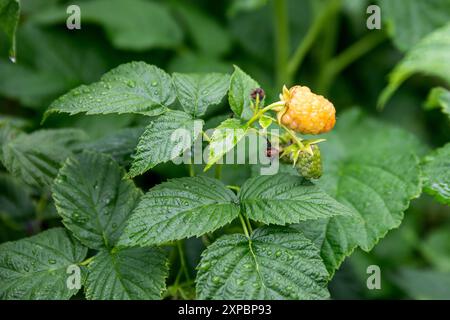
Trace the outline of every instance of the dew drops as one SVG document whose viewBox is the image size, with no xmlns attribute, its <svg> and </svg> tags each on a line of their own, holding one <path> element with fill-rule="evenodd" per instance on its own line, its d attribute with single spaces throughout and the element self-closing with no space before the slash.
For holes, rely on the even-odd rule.
<svg viewBox="0 0 450 320">
<path fill-rule="evenodd" d="M 276 251 L 275 255 L 276 257 L 280 257 L 282 253 L 281 251 Z"/>
<path fill-rule="evenodd" d="M 156 87 L 158 84 L 158 82 L 157 81 L 153 81 L 151 84 L 152 87 Z"/>
<path fill-rule="evenodd" d="M 16 63 L 17 61 L 16 56 L 12 55 L 9 57 L 9 58 L 12 63 Z"/>
<path fill-rule="evenodd" d="M 81 224 L 83 224 L 87 222 L 88 220 L 88 218 L 81 216 L 79 213 L 75 212 L 72 217 L 75 222 Z"/>
<path fill-rule="evenodd" d="M 201 264 L 199 268 L 201 270 L 202 270 L 206 271 L 210 269 L 211 265 L 211 263 L 210 262 L 206 262 L 202 264 Z"/>
<path fill-rule="evenodd" d="M 126 80 L 126 85 L 131 88 L 135 88 L 136 86 L 136 82 L 132 80 L 128 80 L 127 82 Z"/>
</svg>

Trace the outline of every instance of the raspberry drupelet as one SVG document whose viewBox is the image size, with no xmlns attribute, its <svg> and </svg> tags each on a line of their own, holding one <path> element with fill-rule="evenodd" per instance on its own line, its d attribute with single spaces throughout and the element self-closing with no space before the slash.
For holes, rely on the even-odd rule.
<svg viewBox="0 0 450 320">
<path fill-rule="evenodd" d="M 288 90 L 285 86 L 283 89 L 283 93 L 280 98 L 285 102 L 284 108 L 277 113 L 278 121 L 289 128 L 297 132 L 304 134 L 318 134 L 330 131 L 335 126 L 335 109 L 332 103 L 321 95 L 314 94 L 308 87 L 297 85 Z"/>
</svg>

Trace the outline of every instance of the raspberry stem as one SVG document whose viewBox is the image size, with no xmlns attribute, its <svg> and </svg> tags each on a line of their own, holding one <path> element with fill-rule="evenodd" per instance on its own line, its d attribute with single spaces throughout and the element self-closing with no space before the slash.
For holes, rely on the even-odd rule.
<svg viewBox="0 0 450 320">
<path fill-rule="evenodd" d="M 304 144 L 302 143 L 300 138 L 290 129 L 288 128 L 284 125 L 280 123 L 279 124 L 290 136 L 295 143 L 299 146 L 300 150 L 304 150 L 305 148 Z"/>
<path fill-rule="evenodd" d="M 251 238 L 250 237 L 247 226 L 243 217 L 241 213 L 239 213 L 239 218 L 244 232 L 247 238 Z"/>
<path fill-rule="evenodd" d="M 276 109 L 284 106 L 286 102 L 282 101 L 278 101 L 276 102 L 271 104 L 258 111 L 258 112 L 254 114 L 252 118 L 248 121 L 246 125 L 249 126 L 259 119 L 263 115 L 268 111 Z"/>
</svg>

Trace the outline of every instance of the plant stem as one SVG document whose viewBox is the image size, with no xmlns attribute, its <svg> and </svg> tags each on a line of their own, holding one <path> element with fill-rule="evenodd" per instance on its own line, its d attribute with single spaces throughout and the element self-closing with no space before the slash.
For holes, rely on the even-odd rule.
<svg viewBox="0 0 450 320">
<path fill-rule="evenodd" d="M 251 234 L 252 232 L 253 234 L 253 229 L 251 225 L 250 219 L 246 216 L 245 215 L 245 220 L 247 224 L 248 228 Z"/>
<path fill-rule="evenodd" d="M 283 101 L 277 101 L 267 106 L 260 110 L 255 114 L 253 116 L 247 123 L 246 125 L 249 126 L 256 121 L 263 115 L 268 111 L 278 107 L 281 107 L 285 105 L 285 102 Z"/>
<path fill-rule="evenodd" d="M 44 220 L 43 215 L 43 213 L 47 205 L 48 199 L 48 195 L 46 191 L 44 191 L 44 192 L 39 199 L 36 206 L 36 218 L 39 222 L 40 221 Z"/>
<path fill-rule="evenodd" d="M 292 130 L 288 128 L 284 125 L 283 124 L 279 124 L 289 135 L 300 148 L 303 149 L 304 147 L 303 143 L 301 141 Z"/>
<path fill-rule="evenodd" d="M 340 0 L 329 0 L 325 7 L 319 14 L 315 19 L 312 25 L 309 29 L 306 35 L 303 39 L 299 44 L 292 57 L 289 62 L 287 70 L 288 79 L 292 79 L 294 75 L 300 67 L 306 55 L 310 49 L 320 33 L 323 28 L 334 14 L 337 13 L 340 7 Z"/>
<path fill-rule="evenodd" d="M 87 265 L 94 260 L 95 256 L 93 256 L 89 258 L 78 264 L 81 266 L 85 266 Z"/>
<path fill-rule="evenodd" d="M 185 294 L 183 289 L 181 288 L 183 287 L 178 287 L 178 292 L 179 292 L 182 299 L 185 300 L 189 300 L 189 296 L 188 298 L 186 294 Z"/>
<path fill-rule="evenodd" d="M 18 223 L 13 220 L 9 215 L 5 215 L 0 213 L 0 222 L 1 222 L 6 226 L 12 229 L 12 230 L 19 231 L 23 229 L 23 227 Z"/>
<path fill-rule="evenodd" d="M 194 177 L 195 175 L 195 169 L 193 164 L 191 163 L 188 164 L 189 171 L 189 175 L 190 177 Z"/>
<path fill-rule="evenodd" d="M 240 187 L 238 186 L 231 185 L 227 185 L 227 189 L 228 188 L 232 190 L 236 190 L 234 191 L 238 192 L 240 191 Z"/>
<path fill-rule="evenodd" d="M 354 62 L 369 52 L 386 39 L 386 35 L 384 32 L 372 31 L 370 33 L 353 44 L 327 63 L 319 77 L 318 84 L 318 91 L 324 94 L 326 94 L 329 89 L 330 85 L 334 80 L 337 75 Z"/>
<path fill-rule="evenodd" d="M 276 67 L 276 79 L 277 87 L 280 87 L 288 82 L 288 78 L 287 67 L 289 55 L 289 31 L 288 24 L 287 7 L 286 0 L 274 0 L 274 12 L 275 16 L 274 22 L 275 36 L 276 46 L 275 44 Z"/>
<path fill-rule="evenodd" d="M 247 226 L 243 217 L 241 213 L 239 213 L 239 218 L 244 232 L 247 238 L 250 238 L 249 232 L 248 231 Z"/>
<path fill-rule="evenodd" d="M 216 179 L 221 180 L 222 172 L 222 164 L 216 164 L 215 169 L 215 177 Z"/>
<path fill-rule="evenodd" d="M 180 241 L 177 241 L 177 247 L 179 255 L 181 267 L 181 270 L 183 270 L 185 277 L 187 281 L 190 281 L 190 278 L 185 258 L 183 245 L 183 241 L 182 240 L 178 240 Z"/>
<path fill-rule="evenodd" d="M 320 48 L 318 48 L 318 53 L 317 62 L 321 71 L 326 64 L 333 56 L 336 49 L 338 38 L 340 22 L 340 16 L 337 14 L 335 14 L 330 17 L 327 24 L 322 31 L 322 35 L 320 39 L 321 43 L 320 44 Z"/>
<path fill-rule="evenodd" d="M 207 135 L 205 131 L 202 130 L 202 135 L 204 139 L 208 142 L 212 141 L 211 140 L 211 138 Z"/>
</svg>

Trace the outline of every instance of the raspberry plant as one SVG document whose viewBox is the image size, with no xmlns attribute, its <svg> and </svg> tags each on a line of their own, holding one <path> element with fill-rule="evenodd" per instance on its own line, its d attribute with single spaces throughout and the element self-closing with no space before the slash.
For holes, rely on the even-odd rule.
<svg viewBox="0 0 450 320">
<path fill-rule="evenodd" d="M 143 61 L 123 62 L 108 71 L 103 60 L 82 46 L 75 46 L 67 39 L 60 43 L 63 54 L 76 51 L 78 56 L 65 65 L 62 58 L 41 48 L 53 45 L 59 36 L 49 35 L 37 26 L 53 24 L 65 19 L 58 6 L 30 15 L 31 23 L 23 25 L 23 40 L 40 39 L 44 45 L 32 47 L 51 55 L 48 66 L 36 61 L 28 67 L 0 62 L 0 70 L 9 75 L 25 74 L 26 82 L 15 79 L 25 93 L 19 93 L 0 82 L 0 93 L 29 107 L 46 106 L 35 114 L 42 123 L 34 131 L 23 117 L 7 116 L 0 118 L 0 158 L 4 169 L 0 174 L 0 299 L 9 299 L 189 299 L 330 299 L 329 284 L 354 250 L 369 252 L 391 230 L 399 227 L 412 200 L 425 192 L 446 206 L 450 205 L 449 143 L 433 151 L 412 133 L 355 107 L 344 109 L 327 95 L 341 70 L 385 40 L 385 31 L 374 31 L 335 57 L 331 53 L 333 31 L 326 28 L 326 22 L 336 20 L 342 3 L 336 0 L 323 3 L 296 50 L 290 54 L 286 0 L 273 0 L 275 28 L 275 79 L 269 86 L 238 63 L 228 72 L 200 72 L 208 59 L 225 55 L 231 45 L 230 35 L 195 8 L 174 0 L 174 6 L 144 0 L 111 1 L 95 0 L 84 4 L 86 19 L 104 28 L 109 41 L 116 49 L 136 51 L 179 46 L 183 38 L 172 12 L 182 19 L 203 59 L 186 56 L 183 65 L 200 61 L 197 72 L 174 72 Z M 446 117 L 449 113 L 449 24 L 424 20 L 410 37 L 395 33 L 410 21 L 398 18 L 398 8 L 386 1 L 379 1 L 397 27 L 391 36 L 395 46 L 407 53 L 394 69 L 377 102 L 380 111 L 405 80 L 417 73 L 431 74 L 445 82 L 431 91 L 426 102 L 426 110 L 441 109 Z M 243 145 L 250 144 L 253 135 L 268 143 L 258 149 L 269 162 L 281 160 L 276 174 L 262 174 L 262 164 L 222 164 L 223 160 Z M 16 60 L 16 32 L 21 5 L 15 0 L 0 0 L 0 27 L 5 30 L 10 58 Z M 327 44 L 317 57 L 317 77 L 309 89 L 297 72 L 319 34 L 326 33 Z M 419 248 L 440 270 L 448 270 L 437 243 L 448 234 L 444 231 Z M 113 123 L 111 132 L 96 136 L 94 128 L 103 121 Z M 203 163 L 194 163 L 198 145 L 207 157 Z M 147 37 L 137 36 L 146 25 L 155 32 Z M 230 14 L 244 10 L 236 0 L 230 8 Z M 110 16 L 101 15 L 112 2 L 116 7 Z M 256 35 L 252 35 L 250 51 L 258 51 Z M 93 126 L 79 119 L 95 119 Z M 132 20 L 122 18 L 130 9 Z M 34 224 L 26 218 L 36 213 Z M 26 224 L 29 238 L 21 231 Z M 148 179 L 156 172 L 158 181 Z M 172 164 L 182 158 L 188 162 Z M 151 12 L 151 19 L 141 13 Z M 407 5 L 417 9 L 411 0 Z"/>
</svg>

